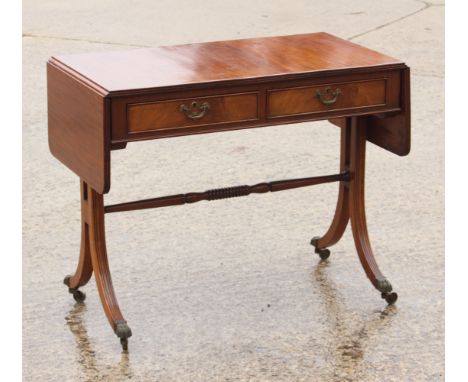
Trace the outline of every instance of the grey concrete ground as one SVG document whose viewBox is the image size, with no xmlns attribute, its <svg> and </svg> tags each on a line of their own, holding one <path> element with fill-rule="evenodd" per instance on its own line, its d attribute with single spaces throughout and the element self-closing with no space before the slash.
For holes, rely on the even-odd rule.
<svg viewBox="0 0 468 382">
<path fill-rule="evenodd" d="M 24 69 L 23 202 L 24 207 L 23 300 L 24 381 L 442 381 L 444 374 L 444 98 L 444 4 L 408 0 L 268 1 L 103 1 L 24 0 Z M 122 354 L 118 341 L 109 328 L 93 280 L 84 289 L 88 296 L 85 305 L 76 305 L 62 283 L 63 276 L 75 270 L 80 235 L 78 179 L 49 154 L 47 145 L 45 61 L 54 54 L 115 49 L 316 31 L 326 31 L 405 60 L 412 68 L 413 146 L 409 157 L 400 158 L 369 144 L 368 149 L 367 212 L 371 237 L 378 262 L 401 296 L 396 306 L 387 308 L 366 278 L 360 266 L 349 230 L 333 249 L 330 260 L 321 264 L 308 243 L 311 237 L 324 232 L 331 221 L 337 190 L 334 184 L 280 193 L 172 208 L 109 215 L 106 220 L 109 256 L 115 285 L 121 307 L 133 331 L 129 354 Z M 113 202 L 239 184 L 335 172 L 338 165 L 338 129 L 321 122 L 146 142 L 113 153 L 112 190 L 106 200 Z"/>
</svg>

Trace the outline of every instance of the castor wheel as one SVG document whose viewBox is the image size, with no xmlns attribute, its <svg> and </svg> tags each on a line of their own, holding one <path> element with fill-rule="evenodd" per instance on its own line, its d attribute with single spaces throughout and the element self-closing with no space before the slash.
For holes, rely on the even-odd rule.
<svg viewBox="0 0 468 382">
<path fill-rule="evenodd" d="M 76 288 L 70 288 L 69 285 L 70 280 L 71 276 L 66 276 L 64 279 L 63 283 L 67 286 L 69 287 L 69 293 L 72 294 L 76 302 L 81 303 L 85 300 L 86 296 L 84 292 L 81 291 Z"/>
<path fill-rule="evenodd" d="M 310 243 L 315 247 L 315 253 L 319 255 L 319 257 L 323 260 L 327 260 L 330 255 L 330 250 L 325 248 L 318 248 L 317 246 L 317 242 L 319 238 L 320 237 L 313 237 Z"/>
<path fill-rule="evenodd" d="M 323 249 L 316 248 L 315 250 L 315 254 L 316 252 L 322 260 L 327 260 L 330 255 L 330 250 L 325 248 Z"/>
<path fill-rule="evenodd" d="M 128 339 L 126 338 L 121 338 L 120 341 L 122 348 L 123 351 L 128 351 Z"/>
<path fill-rule="evenodd" d="M 385 299 L 388 304 L 391 305 L 395 303 L 397 301 L 398 297 L 397 293 L 393 292 L 389 293 L 382 293 L 381 296 L 384 300 Z"/>
<path fill-rule="evenodd" d="M 71 294 L 72 292 L 73 297 L 76 302 L 80 303 L 84 302 L 85 298 L 86 298 L 86 294 L 79 290 L 75 289 L 70 291 Z"/>
<path fill-rule="evenodd" d="M 121 320 L 121 321 L 116 322 L 115 331 L 116 335 L 120 338 L 120 342 L 122 346 L 123 351 L 127 351 L 128 349 L 128 338 L 132 336 L 132 332 L 130 328 L 127 324 L 125 320 Z"/>
</svg>

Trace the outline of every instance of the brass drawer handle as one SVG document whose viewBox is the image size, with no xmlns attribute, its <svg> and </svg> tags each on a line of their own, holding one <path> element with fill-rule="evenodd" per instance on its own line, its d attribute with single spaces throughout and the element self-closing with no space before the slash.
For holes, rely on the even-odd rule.
<svg viewBox="0 0 468 382">
<path fill-rule="evenodd" d="M 190 107 L 188 107 L 184 104 L 180 105 L 180 106 L 179 110 L 184 113 L 187 117 L 193 120 L 199 119 L 203 117 L 205 115 L 206 111 L 210 109 L 210 106 L 208 102 L 204 102 L 200 105 L 195 101 L 193 101 Z"/>
<path fill-rule="evenodd" d="M 331 105 L 335 103 L 337 101 L 338 97 L 341 93 L 341 88 L 336 88 L 333 92 L 330 87 L 326 87 L 322 93 L 319 88 L 316 91 L 316 96 L 319 100 L 321 102 L 325 105 Z"/>
</svg>

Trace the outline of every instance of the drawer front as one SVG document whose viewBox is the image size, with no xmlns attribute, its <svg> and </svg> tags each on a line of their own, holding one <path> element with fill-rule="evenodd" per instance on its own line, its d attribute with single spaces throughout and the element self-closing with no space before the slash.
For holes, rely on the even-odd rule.
<svg viewBox="0 0 468 382">
<path fill-rule="evenodd" d="M 258 93 L 253 92 L 251 93 L 229 94 L 225 95 L 178 99 L 145 103 L 135 103 L 127 105 L 127 129 L 129 134 L 150 131 L 179 128 L 184 128 L 192 126 L 212 125 L 253 120 L 258 120 Z"/>
<path fill-rule="evenodd" d="M 321 113 L 329 111 L 334 111 L 358 109 L 369 107 L 384 106 L 387 104 L 387 78 L 373 80 L 346 82 L 333 82 L 328 84 L 282 89 L 276 89 L 268 91 L 268 118 L 315 113 Z"/>
</svg>

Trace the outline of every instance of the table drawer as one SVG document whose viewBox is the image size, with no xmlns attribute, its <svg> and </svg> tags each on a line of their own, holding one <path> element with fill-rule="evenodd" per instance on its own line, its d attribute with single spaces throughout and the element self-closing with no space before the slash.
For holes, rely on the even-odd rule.
<svg viewBox="0 0 468 382">
<path fill-rule="evenodd" d="M 127 105 L 127 129 L 129 134 L 158 130 L 180 128 L 194 126 L 211 125 L 254 120 L 258 120 L 258 92 L 247 93 L 231 94 L 191 98 L 176 99 L 142 103 L 132 103 Z"/>
<path fill-rule="evenodd" d="M 273 89 L 268 92 L 267 113 L 269 118 L 334 111 L 358 109 L 369 107 L 386 106 L 388 101 L 387 97 L 388 93 L 387 78 L 381 78 L 379 79 L 344 82 L 332 82 L 324 84 L 280 89 Z M 398 98 L 390 102 L 398 105 Z"/>
</svg>

